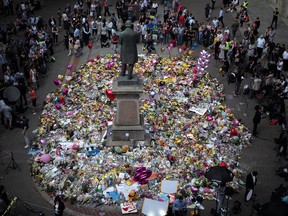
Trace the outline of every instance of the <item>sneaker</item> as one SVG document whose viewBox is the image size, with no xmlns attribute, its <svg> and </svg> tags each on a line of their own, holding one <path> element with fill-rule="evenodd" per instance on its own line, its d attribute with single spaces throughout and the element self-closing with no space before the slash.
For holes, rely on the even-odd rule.
<svg viewBox="0 0 288 216">
<path fill-rule="evenodd" d="M 29 148 L 29 145 L 25 145 L 24 148 Z"/>
</svg>

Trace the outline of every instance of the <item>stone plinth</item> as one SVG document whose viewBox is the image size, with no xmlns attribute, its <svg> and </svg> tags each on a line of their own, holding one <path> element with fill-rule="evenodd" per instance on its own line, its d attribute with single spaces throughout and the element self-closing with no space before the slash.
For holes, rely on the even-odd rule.
<svg viewBox="0 0 288 216">
<path fill-rule="evenodd" d="M 117 107 L 117 111 L 113 121 L 112 132 L 112 136 L 108 140 L 107 145 L 121 145 L 121 143 L 130 144 L 130 140 L 143 141 L 145 140 L 144 121 L 143 117 L 140 114 L 140 107 L 139 102 L 140 96 L 143 92 L 143 81 L 135 76 L 129 81 L 126 76 L 124 77 L 119 77 L 113 81 L 113 85 L 112 90 L 114 94 L 116 94 Z"/>
</svg>

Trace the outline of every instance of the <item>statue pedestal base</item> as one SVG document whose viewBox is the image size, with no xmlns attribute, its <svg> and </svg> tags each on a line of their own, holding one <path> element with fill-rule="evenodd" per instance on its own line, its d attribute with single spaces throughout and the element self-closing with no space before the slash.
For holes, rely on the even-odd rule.
<svg viewBox="0 0 288 216">
<path fill-rule="evenodd" d="M 127 76 L 123 77 L 119 77 L 113 81 L 113 85 L 112 90 L 115 95 L 116 93 L 117 107 L 117 111 L 113 121 L 112 130 L 112 135 L 109 137 L 107 139 L 106 145 L 111 146 L 118 145 L 133 145 L 133 141 L 145 141 L 148 136 L 145 136 L 144 123 L 144 118 L 141 116 L 140 111 L 139 102 L 140 96 L 143 92 L 143 81 L 135 76 L 130 80 L 127 79 Z"/>
</svg>

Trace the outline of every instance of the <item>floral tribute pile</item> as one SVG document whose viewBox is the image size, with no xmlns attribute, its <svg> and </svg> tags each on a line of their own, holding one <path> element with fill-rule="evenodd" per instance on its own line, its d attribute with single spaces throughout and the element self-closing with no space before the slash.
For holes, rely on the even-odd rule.
<svg viewBox="0 0 288 216">
<path fill-rule="evenodd" d="M 31 173 L 42 188 L 52 195 L 61 194 L 72 203 L 93 203 L 97 202 L 122 204 L 127 201 L 134 201 L 145 197 L 160 200 L 168 199 L 166 194 L 161 192 L 161 180 L 178 180 L 178 190 L 185 191 L 189 203 L 189 197 L 195 194 L 200 194 L 207 199 L 213 199 L 215 195 L 215 188 L 204 176 L 205 171 L 210 167 L 222 164 L 226 166 L 236 175 L 230 186 L 238 190 L 243 182 L 240 179 L 242 173 L 238 166 L 238 162 L 242 149 L 250 145 L 251 135 L 246 127 L 237 120 L 230 109 L 221 103 L 225 98 L 222 84 L 210 76 L 207 70 L 210 56 L 207 52 L 202 51 L 199 58 L 195 60 L 189 54 L 171 58 L 162 58 L 156 55 L 144 56 L 139 56 L 139 60 L 134 69 L 138 77 L 144 80 L 144 92 L 141 96 L 141 112 L 144 117 L 146 133 L 150 134 L 151 142 L 147 145 L 143 142 L 137 142 L 135 147 L 105 147 L 106 137 L 114 131 L 106 131 L 113 119 L 116 109 L 116 100 L 111 88 L 113 79 L 117 77 L 120 71 L 119 55 L 98 56 L 90 60 L 71 76 L 64 77 L 60 75 L 54 82 L 58 87 L 55 91 L 47 95 L 33 147 L 29 152 L 32 156 Z"/>
</svg>

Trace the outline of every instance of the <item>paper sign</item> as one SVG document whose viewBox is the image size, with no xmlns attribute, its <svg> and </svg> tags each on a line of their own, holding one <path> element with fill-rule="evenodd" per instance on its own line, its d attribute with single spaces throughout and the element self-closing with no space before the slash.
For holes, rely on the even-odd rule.
<svg viewBox="0 0 288 216">
<path fill-rule="evenodd" d="M 167 202 L 163 202 L 146 198 L 145 197 L 142 208 L 142 213 L 147 216 L 162 216 L 166 215 L 168 208 L 169 203 Z"/>
<path fill-rule="evenodd" d="M 118 178 L 123 179 L 124 179 L 125 175 L 125 173 L 119 173 L 119 174 Z"/>
<path fill-rule="evenodd" d="M 207 108 L 203 107 L 192 107 L 188 110 L 194 112 L 200 115 L 204 115 L 207 110 Z"/>
<path fill-rule="evenodd" d="M 140 186 L 137 182 L 133 184 L 132 183 L 129 187 L 127 184 L 123 183 L 122 183 L 118 185 L 116 185 L 117 192 L 120 194 L 122 193 L 124 196 L 126 200 L 128 200 L 128 196 L 131 190 L 133 190 L 138 191 Z"/>
<path fill-rule="evenodd" d="M 121 203 L 120 205 L 122 214 L 124 214 L 137 213 L 137 207 L 135 202 L 128 203 L 128 202 L 126 203 Z"/>
<path fill-rule="evenodd" d="M 178 185 L 178 181 L 163 180 L 161 183 L 161 192 L 164 193 L 169 194 L 173 194 L 177 192 Z"/>
</svg>

